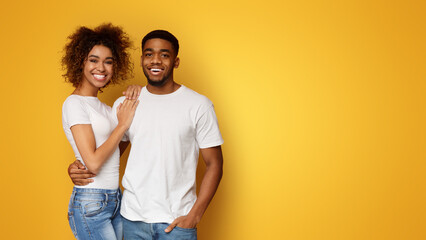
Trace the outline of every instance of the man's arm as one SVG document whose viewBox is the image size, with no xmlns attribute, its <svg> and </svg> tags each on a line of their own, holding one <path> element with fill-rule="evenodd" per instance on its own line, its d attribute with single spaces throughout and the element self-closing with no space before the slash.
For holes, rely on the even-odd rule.
<svg viewBox="0 0 426 240">
<path fill-rule="evenodd" d="M 93 179 L 88 179 L 96 176 L 97 175 L 90 172 L 90 171 L 85 168 L 85 166 L 79 161 L 77 160 L 75 161 L 69 165 L 68 170 L 68 174 L 75 185 L 83 186 L 93 182 Z"/>
<path fill-rule="evenodd" d="M 175 219 L 165 230 L 165 232 L 171 232 L 175 226 L 183 228 L 195 228 L 200 221 L 202 217 L 214 195 L 217 189 L 223 174 L 223 158 L 222 153 L 221 146 L 201 149 L 201 153 L 203 158 L 206 165 L 206 168 L 204 176 L 200 186 L 200 190 L 196 202 L 187 216 L 182 216 Z"/>
</svg>

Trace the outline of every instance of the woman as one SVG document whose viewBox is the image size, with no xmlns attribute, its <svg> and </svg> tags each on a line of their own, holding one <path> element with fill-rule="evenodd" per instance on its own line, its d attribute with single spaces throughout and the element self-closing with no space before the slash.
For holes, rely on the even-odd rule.
<svg viewBox="0 0 426 240">
<path fill-rule="evenodd" d="M 126 100 L 119 107 L 117 113 L 118 122 L 111 113 L 111 108 L 100 101 L 97 97 L 98 92 L 109 84 L 114 84 L 124 80 L 131 74 L 132 66 L 130 62 L 130 56 L 127 51 L 131 45 L 128 37 L 121 28 L 108 24 L 104 24 L 92 29 L 81 27 L 69 37 L 69 41 L 64 49 L 65 53 L 62 60 L 62 64 L 66 72 L 64 76 L 67 81 L 73 84 L 76 90 L 64 101 L 62 113 L 63 128 L 78 160 L 82 161 L 86 168 L 96 175 L 93 182 L 85 186 L 74 186 L 69 205 L 69 223 L 74 234 L 77 239 L 122 239 L 122 226 L 120 212 L 121 193 L 119 187 L 119 164 L 120 152 L 118 146 L 125 132 L 131 124 L 138 101 Z"/>
</svg>

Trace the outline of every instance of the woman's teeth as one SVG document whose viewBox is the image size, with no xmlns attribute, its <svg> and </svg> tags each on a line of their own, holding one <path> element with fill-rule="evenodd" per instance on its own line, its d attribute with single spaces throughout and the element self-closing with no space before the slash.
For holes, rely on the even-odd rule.
<svg viewBox="0 0 426 240">
<path fill-rule="evenodd" d="M 93 76 L 97 79 L 102 79 L 106 78 L 106 75 L 102 75 L 94 74 Z"/>
</svg>

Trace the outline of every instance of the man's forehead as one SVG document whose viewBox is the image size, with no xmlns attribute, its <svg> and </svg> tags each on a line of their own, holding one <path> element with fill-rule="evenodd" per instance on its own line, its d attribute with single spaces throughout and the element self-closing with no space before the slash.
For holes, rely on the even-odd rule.
<svg viewBox="0 0 426 240">
<path fill-rule="evenodd" d="M 166 40 L 159 38 L 154 38 L 146 41 L 144 47 L 143 51 L 146 51 L 147 49 L 156 50 L 166 50 L 171 51 L 173 50 L 173 46 L 172 43 Z"/>
</svg>

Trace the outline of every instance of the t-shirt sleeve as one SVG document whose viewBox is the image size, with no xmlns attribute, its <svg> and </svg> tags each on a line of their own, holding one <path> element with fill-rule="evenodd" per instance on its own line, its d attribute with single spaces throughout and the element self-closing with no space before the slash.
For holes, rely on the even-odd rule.
<svg viewBox="0 0 426 240">
<path fill-rule="evenodd" d="M 223 144 L 223 139 L 220 132 L 216 115 L 212 104 L 207 110 L 198 120 L 196 126 L 196 139 L 198 144 L 201 149 L 206 148 L 218 146 Z"/>
<path fill-rule="evenodd" d="M 63 109 L 64 119 L 65 119 L 68 126 L 70 128 L 75 125 L 80 124 L 91 124 L 90 117 L 90 116 L 86 107 L 82 101 L 80 99 L 76 98 L 69 98 L 64 104 Z"/>
<path fill-rule="evenodd" d="M 124 101 L 125 97 L 120 97 L 114 102 L 111 113 L 112 113 L 112 118 L 117 126 L 118 123 L 117 114 L 117 109 L 121 102 L 122 103 Z M 128 131 L 126 131 L 123 136 L 122 141 L 126 141 L 125 142 L 129 141 Z"/>
</svg>

